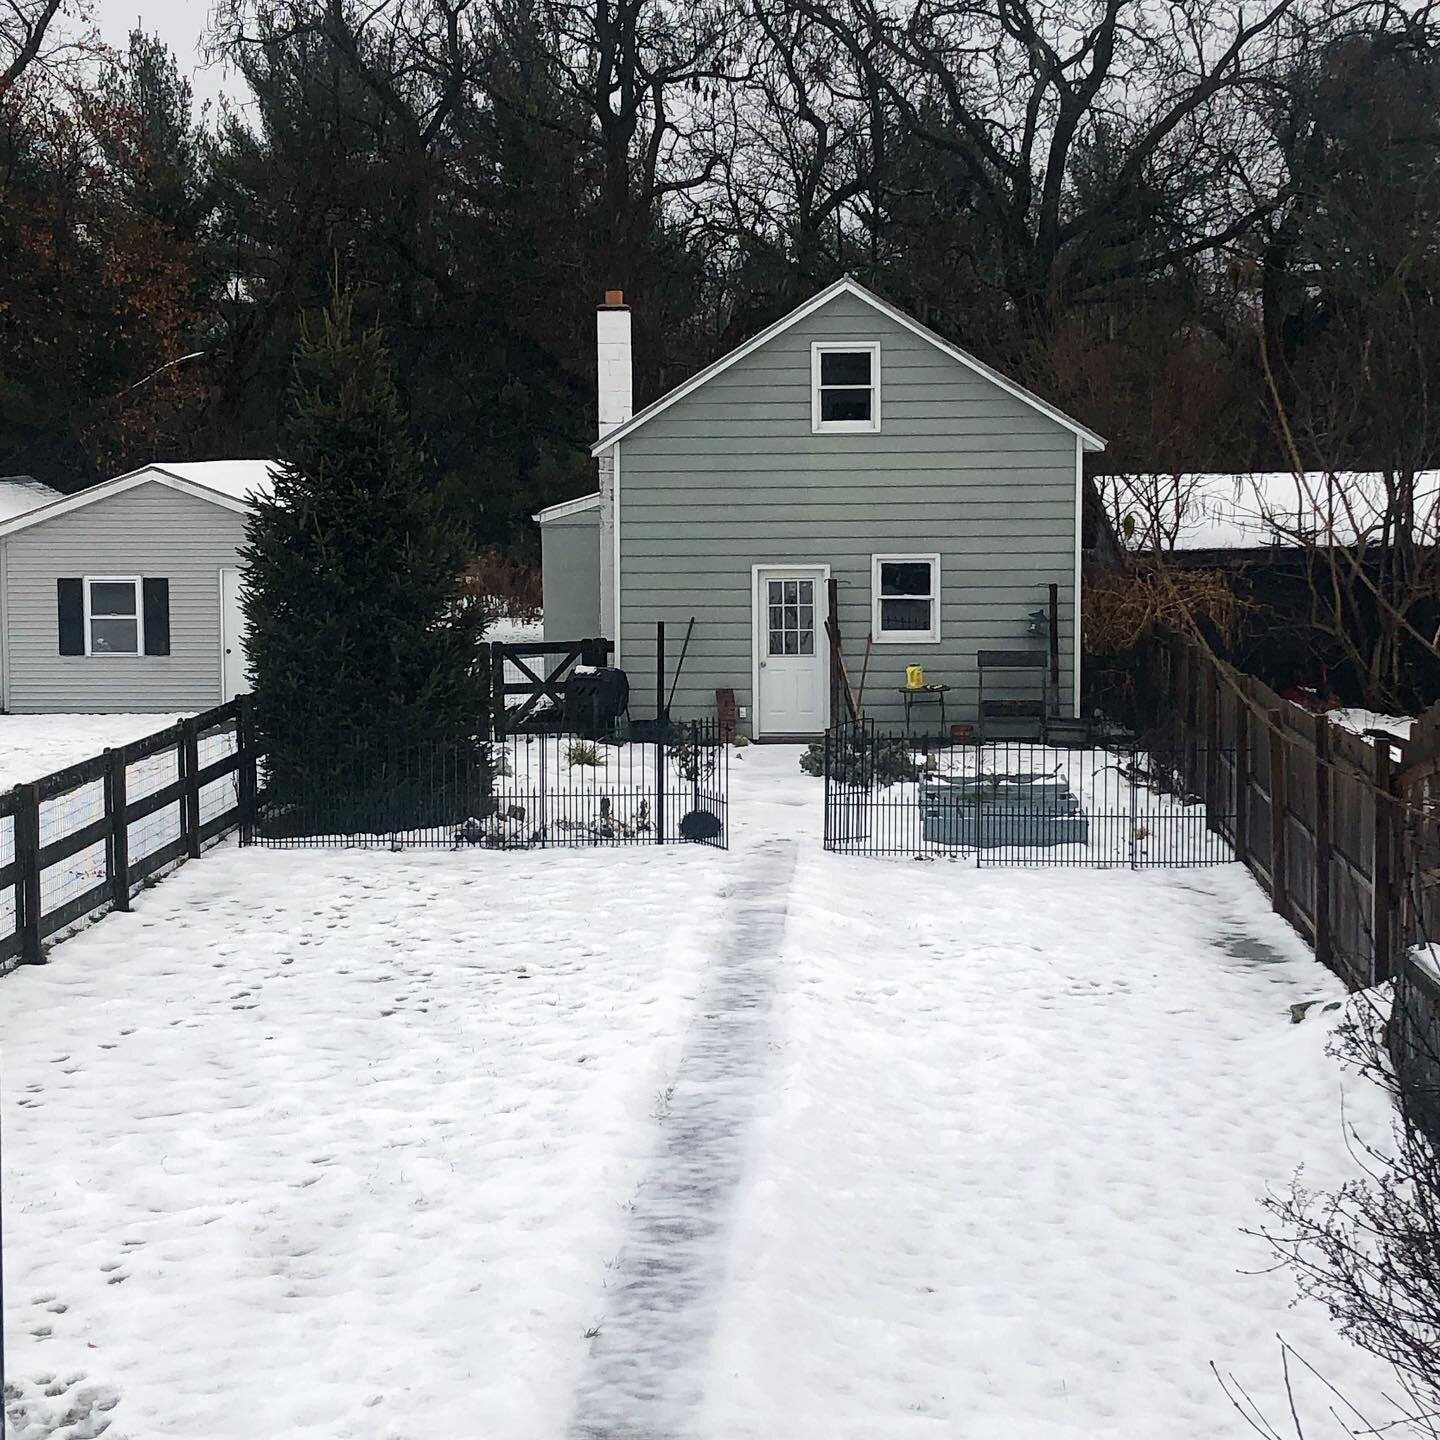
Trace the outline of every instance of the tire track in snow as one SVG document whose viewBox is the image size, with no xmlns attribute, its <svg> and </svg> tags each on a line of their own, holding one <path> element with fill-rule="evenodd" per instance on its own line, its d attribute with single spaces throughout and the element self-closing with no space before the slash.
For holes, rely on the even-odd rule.
<svg viewBox="0 0 1440 1440">
<path fill-rule="evenodd" d="M 745 1158 L 746 1136 L 766 1066 L 768 1020 L 796 855 L 793 841 L 760 844 L 737 884 L 735 919 L 710 972 L 691 1024 L 650 1167 L 633 1205 L 606 1314 L 593 1343 L 587 1373 L 580 1385 L 568 1434 L 571 1440 L 669 1440 L 685 1433 L 702 1396 L 705 1351 L 717 1317 L 726 1266 L 725 1238 Z"/>
</svg>

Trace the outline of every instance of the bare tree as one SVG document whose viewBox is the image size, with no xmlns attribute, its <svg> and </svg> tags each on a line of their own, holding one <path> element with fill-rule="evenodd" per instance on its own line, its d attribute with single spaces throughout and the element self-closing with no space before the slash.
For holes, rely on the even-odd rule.
<svg viewBox="0 0 1440 1440">
<path fill-rule="evenodd" d="M 994 253 L 974 258 L 993 270 L 995 283 L 1012 302 L 1048 311 L 1065 302 L 1090 299 L 1229 246 L 1272 210 L 1284 192 L 1285 177 L 1256 103 L 1308 42 L 1313 22 L 1298 0 L 1272 0 L 1254 9 L 1214 5 L 1202 0 L 1155 6 L 1132 0 L 1098 0 L 1062 10 L 1030 0 L 913 0 L 899 8 L 874 0 L 798 0 L 798 9 L 830 31 L 870 75 L 911 132 L 950 164 L 969 192 L 978 228 Z"/>
<path fill-rule="evenodd" d="M 4 97 L 26 71 L 38 63 L 45 63 L 52 41 L 52 30 L 65 7 L 64 0 L 0 0 L 0 100 Z"/>
</svg>

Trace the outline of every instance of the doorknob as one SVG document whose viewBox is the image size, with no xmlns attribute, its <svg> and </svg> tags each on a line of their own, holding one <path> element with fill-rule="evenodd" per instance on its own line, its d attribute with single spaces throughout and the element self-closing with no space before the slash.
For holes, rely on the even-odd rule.
<svg viewBox="0 0 1440 1440">
<path fill-rule="evenodd" d="M 767 663 L 764 659 L 759 662 L 759 668 L 765 668 Z"/>
</svg>

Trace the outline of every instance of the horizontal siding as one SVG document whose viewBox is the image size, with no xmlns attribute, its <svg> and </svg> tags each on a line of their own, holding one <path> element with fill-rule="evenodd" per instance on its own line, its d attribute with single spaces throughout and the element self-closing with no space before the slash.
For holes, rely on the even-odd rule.
<svg viewBox="0 0 1440 1440">
<path fill-rule="evenodd" d="M 840 625 L 852 681 L 858 685 L 871 618 L 872 553 L 941 553 L 941 643 L 874 646 L 867 683 L 866 710 L 883 721 L 899 720 L 905 664 L 922 663 L 931 677 L 951 685 L 947 719 L 975 718 L 977 649 L 1038 646 L 1025 632 L 1027 612 L 1045 606 L 1049 583 L 1059 584 L 1063 706 L 1071 697 L 1076 530 L 1075 437 L 1071 432 L 851 296 L 842 296 L 667 410 L 621 443 L 622 663 L 630 673 L 637 715 L 654 707 L 654 622 L 665 620 L 672 661 L 690 614 L 698 620 L 674 701 L 677 714 L 712 714 L 715 687 L 734 688 L 740 705 L 752 706 L 752 564 L 828 564 L 838 585 Z M 874 435 L 811 434 L 810 345 L 815 340 L 880 341 L 882 430 Z M 986 694 L 1017 699 L 1035 693 L 1024 679 L 1009 677 Z"/>
<path fill-rule="evenodd" d="M 599 510 L 588 510 L 560 520 L 551 520 L 541 527 L 544 637 L 549 642 L 595 637 L 603 633 L 600 620 Z"/>
<path fill-rule="evenodd" d="M 15 711 L 164 712 L 207 708 L 220 702 L 222 691 L 220 631 L 220 569 L 238 564 L 237 547 L 243 543 L 243 516 L 153 482 L 14 534 L 5 541 L 6 662 L 10 708 Z M 170 656 L 103 657 L 61 656 L 58 652 L 56 579 L 88 575 L 141 575 L 170 580 Z"/>
</svg>

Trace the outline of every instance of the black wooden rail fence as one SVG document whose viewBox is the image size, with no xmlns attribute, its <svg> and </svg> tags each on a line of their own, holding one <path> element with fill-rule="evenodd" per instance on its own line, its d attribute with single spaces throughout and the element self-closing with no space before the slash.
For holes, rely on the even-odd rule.
<svg viewBox="0 0 1440 1440">
<path fill-rule="evenodd" d="M 9 923 L 0 940 L 0 972 L 18 963 L 42 963 L 44 940 L 81 919 L 109 910 L 128 910 L 133 892 L 157 872 L 200 854 L 204 845 L 239 825 L 254 810 L 257 754 L 245 738 L 241 702 L 234 701 L 0 794 L 0 924 Z"/>
</svg>

